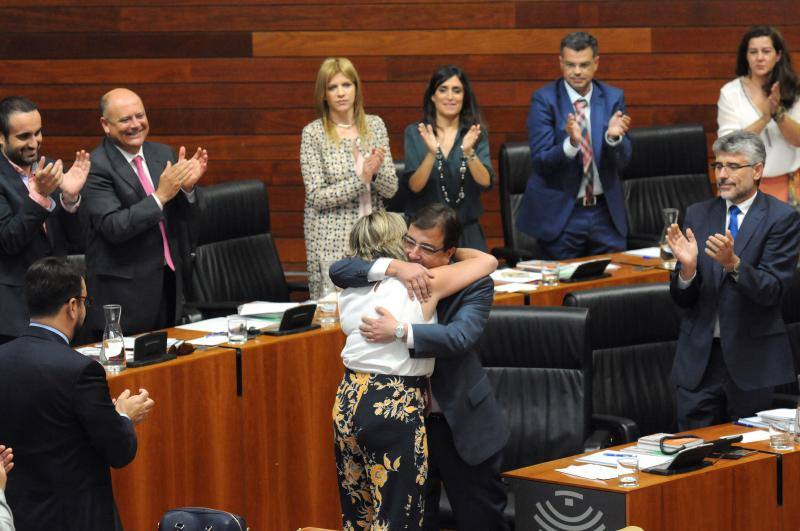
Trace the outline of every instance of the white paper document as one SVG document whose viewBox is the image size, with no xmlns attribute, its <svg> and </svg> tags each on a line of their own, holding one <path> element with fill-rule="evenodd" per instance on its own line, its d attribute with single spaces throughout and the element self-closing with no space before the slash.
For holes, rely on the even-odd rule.
<svg viewBox="0 0 800 531">
<path fill-rule="evenodd" d="M 649 248 L 644 248 L 625 251 L 622 253 L 627 255 L 636 256 L 646 258 L 660 258 L 660 251 L 659 247 L 647 247 Z"/>
<path fill-rule="evenodd" d="M 293 302 L 271 302 L 256 301 L 244 304 L 239 307 L 239 315 L 246 316 L 268 315 L 273 316 L 280 316 L 287 310 L 299 306 L 299 303 Z"/>
<path fill-rule="evenodd" d="M 196 346 L 216 346 L 221 344 L 227 342 L 227 334 L 212 334 L 201 337 L 189 340 L 186 341 Z"/>
<path fill-rule="evenodd" d="M 606 450 L 597 452 L 577 459 L 577 461 L 593 464 L 609 466 L 617 466 L 617 460 L 623 457 L 629 457 L 634 456 L 638 458 L 640 470 L 672 461 L 674 457 L 639 451 L 633 446 L 618 451 L 614 450 Z"/>
<path fill-rule="evenodd" d="M 606 480 L 615 478 L 619 475 L 616 469 L 609 466 L 605 466 L 592 464 L 588 464 L 584 465 L 571 465 L 565 468 L 555 470 L 571 476 L 579 477 L 584 479 L 601 480 Z"/>
<path fill-rule="evenodd" d="M 208 333 L 227 333 L 227 317 L 219 317 L 179 326 L 175 328 L 186 330 L 200 331 Z M 264 329 L 277 327 L 279 323 L 279 319 L 275 319 L 255 317 L 247 317 L 247 327 L 250 328 Z"/>
<path fill-rule="evenodd" d="M 494 288 L 496 292 L 504 293 L 519 292 L 529 292 L 534 291 L 538 289 L 538 285 L 534 284 L 514 283 L 498 285 Z"/>
<path fill-rule="evenodd" d="M 764 441 L 769 439 L 769 432 L 765 430 L 754 430 L 756 431 L 747 432 L 742 435 L 742 443 L 748 443 L 753 442 Z"/>
</svg>

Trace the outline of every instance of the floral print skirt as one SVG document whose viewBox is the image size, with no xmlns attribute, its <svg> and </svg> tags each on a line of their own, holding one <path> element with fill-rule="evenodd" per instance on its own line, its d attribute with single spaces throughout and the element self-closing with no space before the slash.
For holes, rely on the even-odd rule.
<svg viewBox="0 0 800 531">
<path fill-rule="evenodd" d="M 338 389 L 333 409 L 334 445 L 338 476 L 343 526 L 344 531 L 368 530 L 372 531 L 421 529 L 424 509 L 424 488 L 427 475 L 428 457 L 427 440 L 424 419 L 426 377 L 395 376 L 356 372 L 346 369 L 344 377 Z"/>
</svg>

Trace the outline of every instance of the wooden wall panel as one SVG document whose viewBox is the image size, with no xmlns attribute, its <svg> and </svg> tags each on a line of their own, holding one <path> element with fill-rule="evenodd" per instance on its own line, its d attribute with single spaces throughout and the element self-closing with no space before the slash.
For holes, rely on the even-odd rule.
<svg viewBox="0 0 800 531">
<path fill-rule="evenodd" d="M 715 137 L 718 89 L 734 75 L 735 49 L 747 23 L 778 24 L 794 51 L 800 49 L 800 13 L 794 0 L 755 2 L 748 0 L 628 0 L 612 2 L 595 0 L 464 0 L 455 3 L 442 0 L 350 0 L 337 4 L 321 0 L 4 0 L 0 8 L 0 86 L 3 95 L 24 94 L 38 103 L 43 111 L 46 154 L 70 160 L 77 148 L 94 148 L 101 138 L 97 107 L 99 97 L 112 87 L 127 86 L 140 93 L 148 109 L 153 139 L 176 145 L 203 145 L 210 150 L 212 164 L 204 180 L 208 185 L 229 180 L 259 178 L 269 186 L 272 223 L 286 268 L 303 268 L 302 210 L 304 193 L 298 160 L 300 130 L 315 117 L 311 102 L 315 75 L 323 56 L 347 55 L 355 62 L 363 81 L 367 111 L 382 117 L 389 128 L 392 156 L 403 158 L 403 128 L 420 118 L 421 97 L 431 72 L 442 63 L 460 64 L 471 78 L 488 125 L 493 158 L 503 142 L 526 140 L 525 122 L 532 92 L 559 75 L 557 56 L 559 40 L 572 29 L 586 29 L 599 38 L 601 60 L 597 77 L 624 89 L 634 127 L 692 122 L 703 124 L 709 145 Z M 483 195 L 486 212 L 481 221 L 492 245 L 501 243 L 497 189 Z"/>
</svg>

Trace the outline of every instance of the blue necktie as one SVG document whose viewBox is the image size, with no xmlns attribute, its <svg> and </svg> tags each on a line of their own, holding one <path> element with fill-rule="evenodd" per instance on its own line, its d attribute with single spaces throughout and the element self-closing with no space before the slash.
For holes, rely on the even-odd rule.
<svg viewBox="0 0 800 531">
<path fill-rule="evenodd" d="M 730 217 L 728 228 L 730 230 L 731 236 L 735 239 L 737 235 L 739 229 L 738 220 L 738 216 L 741 210 L 735 205 L 731 205 L 729 209 Z"/>
</svg>

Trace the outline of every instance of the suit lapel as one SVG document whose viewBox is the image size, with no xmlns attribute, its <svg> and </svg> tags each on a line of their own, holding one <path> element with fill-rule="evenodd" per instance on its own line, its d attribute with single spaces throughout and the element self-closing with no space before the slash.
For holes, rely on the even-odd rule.
<svg viewBox="0 0 800 531">
<path fill-rule="evenodd" d="M 131 165 L 107 136 L 103 142 L 105 151 L 108 158 L 111 163 L 116 174 L 120 176 L 122 180 L 132 188 L 141 199 L 147 197 L 136 173 Z"/>
<path fill-rule="evenodd" d="M 705 254 L 706 242 L 709 236 L 717 233 L 721 234 L 725 234 L 725 227 L 726 205 L 725 200 L 721 198 L 717 198 L 712 204 L 709 213 L 706 228 L 703 234 L 696 234 L 697 239 L 698 253 L 711 264 L 712 272 L 712 277 L 716 286 L 718 288 L 724 275 L 724 269 L 717 261 Z"/>
<path fill-rule="evenodd" d="M 590 117 L 591 125 L 591 141 L 595 167 L 600 168 L 600 160 L 603 149 L 603 137 L 604 123 L 607 117 L 604 115 L 605 103 L 605 99 L 603 91 L 597 83 L 592 82 L 592 91 L 590 107 L 591 109 Z"/>
<path fill-rule="evenodd" d="M 564 124 L 566 124 L 567 117 L 569 113 L 575 114 L 575 109 L 571 102 L 566 89 L 566 81 L 562 78 L 558 84 L 557 82 L 556 92 L 558 103 L 558 107 Z"/>
<path fill-rule="evenodd" d="M 734 250 L 737 255 L 741 257 L 744 250 L 750 241 L 761 221 L 765 217 L 767 208 L 767 203 L 762 193 L 758 192 L 750 208 L 745 216 L 734 243 Z"/>
</svg>

